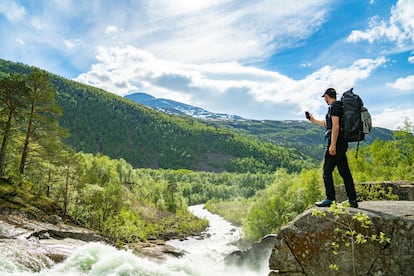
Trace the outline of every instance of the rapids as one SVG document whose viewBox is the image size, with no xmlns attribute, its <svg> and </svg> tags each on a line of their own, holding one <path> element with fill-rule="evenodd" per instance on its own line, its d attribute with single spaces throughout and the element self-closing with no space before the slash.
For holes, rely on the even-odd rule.
<svg viewBox="0 0 414 276">
<path fill-rule="evenodd" d="M 225 266 L 224 257 L 238 249 L 233 243 L 240 239 L 241 232 L 240 228 L 234 226 L 222 218 L 203 209 L 203 205 L 196 205 L 188 208 L 197 216 L 209 219 L 209 227 L 206 231 L 204 239 L 192 238 L 183 241 L 175 240 L 169 241 L 168 244 L 185 251 L 185 255 L 180 258 L 169 257 L 166 261 L 160 264 L 144 258 L 139 257 L 125 250 L 119 250 L 103 243 L 91 242 L 76 248 L 66 260 L 47 269 L 43 269 L 39 272 L 27 271 L 15 261 L 22 258 L 31 258 L 31 256 L 13 256 L 11 253 L 10 258 L 1 258 L 0 263 L 0 275 L 115 275 L 178 275 L 182 276 L 189 275 L 205 276 L 232 275 L 265 275 L 269 274 L 268 265 L 265 261 L 261 266 L 263 271 L 254 271 L 242 266 L 235 267 Z M 270 251 L 265 253 L 270 255 Z"/>
</svg>

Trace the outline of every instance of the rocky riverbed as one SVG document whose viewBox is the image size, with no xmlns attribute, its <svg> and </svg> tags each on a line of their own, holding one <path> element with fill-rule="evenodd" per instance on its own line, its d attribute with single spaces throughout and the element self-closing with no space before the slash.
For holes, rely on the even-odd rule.
<svg viewBox="0 0 414 276">
<path fill-rule="evenodd" d="M 52 266 L 65 260 L 77 249 L 91 242 L 98 242 L 106 244 L 113 245 L 111 241 L 91 230 L 78 226 L 72 224 L 64 223 L 60 217 L 56 215 L 46 217 L 41 220 L 36 219 L 29 214 L 14 210 L 0 209 L 0 258 L 4 266 L 20 266 L 22 270 L 39 271 Z M 136 255 L 160 262 L 169 256 L 181 256 L 183 252 L 171 246 L 167 245 L 165 241 L 161 240 L 152 240 L 147 242 L 131 244 L 128 249 L 132 250 Z"/>
</svg>

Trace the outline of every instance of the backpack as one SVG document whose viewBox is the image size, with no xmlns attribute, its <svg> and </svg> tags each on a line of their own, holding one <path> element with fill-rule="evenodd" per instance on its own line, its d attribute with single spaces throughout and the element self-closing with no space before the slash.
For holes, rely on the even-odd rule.
<svg viewBox="0 0 414 276">
<path fill-rule="evenodd" d="M 371 116 L 366 107 L 364 107 L 363 102 L 359 96 L 353 92 L 353 87 L 342 94 L 341 101 L 344 109 L 344 113 L 341 119 L 341 133 L 345 141 L 350 142 L 358 142 L 357 153 L 359 146 L 359 142 L 364 140 L 366 134 L 369 134 L 372 129 L 372 121 Z"/>
</svg>

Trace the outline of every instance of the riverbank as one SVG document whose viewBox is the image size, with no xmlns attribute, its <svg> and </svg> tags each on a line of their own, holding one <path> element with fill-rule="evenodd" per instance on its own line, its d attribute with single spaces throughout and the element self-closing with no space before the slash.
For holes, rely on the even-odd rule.
<svg viewBox="0 0 414 276">
<path fill-rule="evenodd" d="M 183 255 L 183 251 L 167 244 L 166 241 L 172 239 L 184 239 L 183 234 L 173 232 L 161 238 L 151 237 L 146 241 L 140 241 L 133 243 L 123 243 L 102 235 L 98 232 L 87 228 L 65 215 L 63 211 L 56 202 L 47 197 L 39 196 L 24 192 L 22 186 L 18 189 L 6 180 L 2 178 L 0 188 L 0 245 L 2 249 L 0 253 L 0 273 L 2 268 L 7 270 L 38 271 L 49 268 L 65 260 L 78 249 L 89 243 L 97 242 L 123 250 L 128 250 L 140 257 L 160 263 L 171 257 L 179 257 Z"/>
<path fill-rule="evenodd" d="M 89 229 L 84 228 L 80 226 L 66 223 L 57 215 L 52 215 L 46 218 L 42 221 L 34 218 L 29 214 L 16 210 L 4 208 L 0 208 L 0 246 L 2 249 L 0 252 L 0 258 L 3 264 L 7 264 L 12 271 L 16 268 L 23 271 L 29 271 L 36 272 L 50 268 L 56 264 L 64 261 L 80 248 L 90 243 L 98 242 L 102 244 L 131 251 L 136 255 L 159 263 L 164 261 L 169 257 L 179 257 L 183 255 L 183 251 L 167 244 L 166 241 L 156 239 L 137 243 L 129 244 L 128 247 L 122 246 L 117 246 L 110 240 Z"/>
</svg>

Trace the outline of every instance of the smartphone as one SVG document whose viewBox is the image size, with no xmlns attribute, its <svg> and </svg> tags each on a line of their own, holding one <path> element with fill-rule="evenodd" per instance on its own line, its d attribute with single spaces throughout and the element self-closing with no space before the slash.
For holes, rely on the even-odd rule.
<svg viewBox="0 0 414 276">
<path fill-rule="evenodd" d="M 305 115 L 308 120 L 310 120 L 311 116 L 310 118 L 310 113 L 307 111 L 305 111 Z"/>
</svg>

